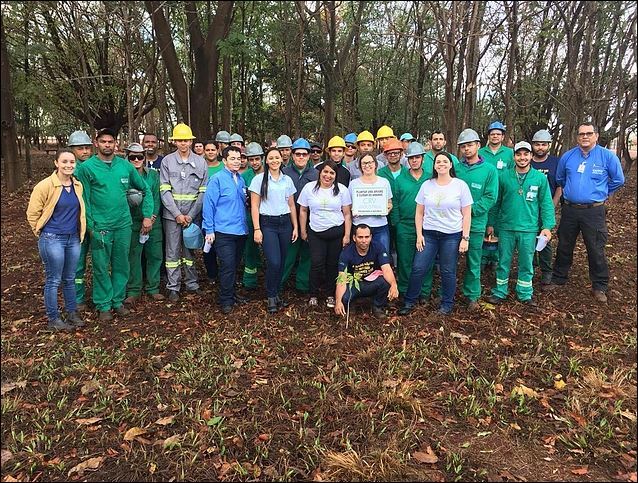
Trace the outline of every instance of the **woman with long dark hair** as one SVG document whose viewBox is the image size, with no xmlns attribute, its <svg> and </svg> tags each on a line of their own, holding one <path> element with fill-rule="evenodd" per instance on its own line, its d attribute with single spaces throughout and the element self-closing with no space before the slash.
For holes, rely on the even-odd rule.
<svg viewBox="0 0 638 483">
<path fill-rule="evenodd" d="M 322 292 L 329 294 L 326 299 L 326 305 L 333 309 L 335 305 L 334 296 L 338 271 L 338 261 L 341 249 L 349 243 L 351 227 L 351 198 L 347 187 L 336 181 L 338 167 L 333 160 L 327 160 L 320 168 L 318 182 L 306 184 L 299 197 L 298 202 L 301 207 L 300 215 L 301 239 L 308 240 L 311 255 L 310 296 L 309 305 L 314 307 L 318 305 L 317 297 Z M 309 229 L 307 224 L 309 215 Z"/>
<path fill-rule="evenodd" d="M 281 171 L 283 160 L 280 151 L 276 148 L 269 148 L 266 153 L 267 171 L 256 175 L 253 179 L 249 187 L 251 199 L 251 213 L 254 229 L 254 240 L 256 244 L 262 245 L 267 264 L 266 273 L 267 308 L 269 313 L 274 313 L 285 304 L 279 295 L 284 263 L 289 244 L 296 241 L 298 234 L 297 212 L 295 207 L 294 194 L 296 190 L 292 179 Z"/>
</svg>

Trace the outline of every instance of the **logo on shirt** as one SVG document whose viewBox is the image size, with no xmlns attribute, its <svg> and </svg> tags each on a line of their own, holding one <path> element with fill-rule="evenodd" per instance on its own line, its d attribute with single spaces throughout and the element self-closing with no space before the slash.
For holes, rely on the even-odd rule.
<svg viewBox="0 0 638 483">
<path fill-rule="evenodd" d="M 482 187 L 482 185 L 477 183 L 472 182 L 471 184 L 471 188 L 477 189 L 481 189 Z"/>
</svg>

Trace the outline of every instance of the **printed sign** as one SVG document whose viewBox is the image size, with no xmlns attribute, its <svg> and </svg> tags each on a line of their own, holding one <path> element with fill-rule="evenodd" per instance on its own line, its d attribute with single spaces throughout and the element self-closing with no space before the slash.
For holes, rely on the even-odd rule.
<svg viewBox="0 0 638 483">
<path fill-rule="evenodd" d="M 352 212 L 358 216 L 362 216 L 379 215 L 383 216 L 387 215 L 387 196 L 386 189 L 382 187 L 357 187 L 353 189 L 352 198 Z"/>
</svg>

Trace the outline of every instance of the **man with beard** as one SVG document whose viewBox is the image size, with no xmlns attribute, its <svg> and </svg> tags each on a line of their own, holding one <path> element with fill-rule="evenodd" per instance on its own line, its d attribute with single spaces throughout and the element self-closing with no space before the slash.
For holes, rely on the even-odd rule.
<svg viewBox="0 0 638 483">
<path fill-rule="evenodd" d="M 432 177 L 434 164 L 434 160 L 437 154 L 445 150 L 446 146 L 446 141 L 445 134 L 440 131 L 433 131 L 430 137 L 430 143 L 431 149 L 427 150 L 424 157 L 423 168 L 424 171 L 428 177 Z M 459 161 L 455 154 L 449 153 L 452 158 L 454 167 L 456 167 Z"/>
<path fill-rule="evenodd" d="M 152 133 L 147 133 L 143 136 L 142 143 L 145 150 L 146 156 L 146 166 L 154 169 L 159 171 L 163 157 L 157 153 L 158 141 L 156 134 Z"/>
</svg>

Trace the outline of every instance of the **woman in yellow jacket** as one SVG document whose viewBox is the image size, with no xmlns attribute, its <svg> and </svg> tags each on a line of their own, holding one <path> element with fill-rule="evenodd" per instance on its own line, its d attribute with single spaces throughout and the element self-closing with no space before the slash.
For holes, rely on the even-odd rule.
<svg viewBox="0 0 638 483">
<path fill-rule="evenodd" d="M 82 196 L 82 184 L 73 175 L 76 163 L 74 153 L 69 149 L 60 149 L 56 155 L 55 163 L 56 171 L 49 177 L 38 183 L 32 192 L 27 210 L 27 219 L 34 233 L 38 238 L 38 248 L 45 270 L 44 302 L 48 319 L 48 328 L 55 331 L 62 330 L 69 331 L 85 325 L 77 311 L 75 287 L 75 273 L 79 259 L 81 242 L 84 237 L 86 226 L 85 208 Z M 66 316 L 65 322 L 61 319 L 58 307 L 58 287 L 62 285 Z"/>
</svg>

